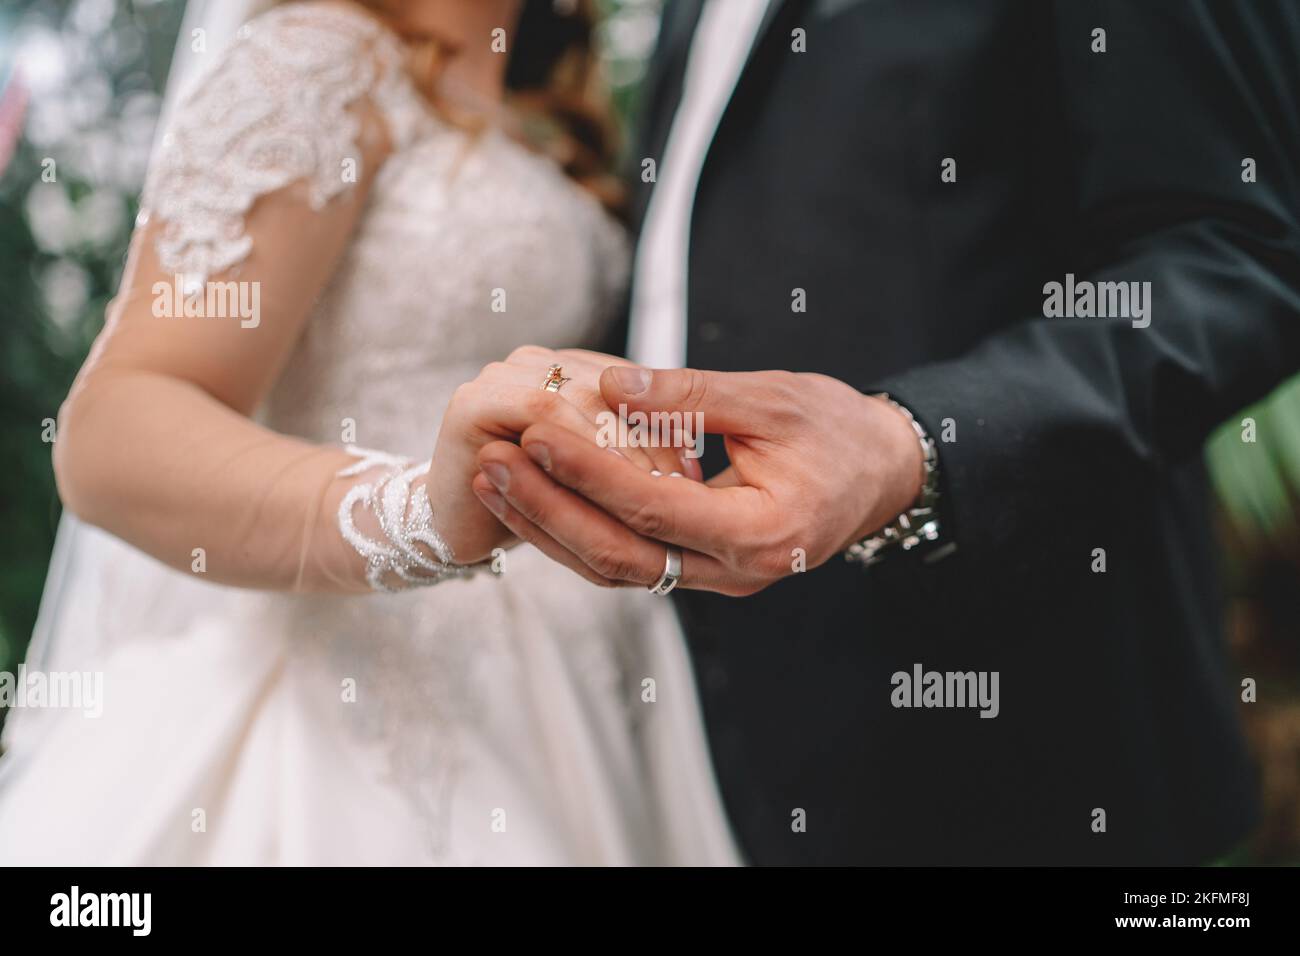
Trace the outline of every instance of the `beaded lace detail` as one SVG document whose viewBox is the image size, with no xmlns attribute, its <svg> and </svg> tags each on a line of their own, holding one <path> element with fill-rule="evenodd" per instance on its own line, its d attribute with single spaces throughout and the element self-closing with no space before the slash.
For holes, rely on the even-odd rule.
<svg viewBox="0 0 1300 956">
<path fill-rule="evenodd" d="M 253 245 L 243 220 L 256 199 L 301 180 L 307 184 L 309 204 L 317 210 L 359 180 L 361 158 L 357 143 L 360 123 L 349 107 L 366 97 L 378 107 L 396 148 L 406 145 L 426 110 L 404 72 L 401 46 L 380 24 L 357 12 L 338 7 L 289 5 L 272 11 L 244 26 L 212 71 L 181 103 L 154 162 L 142 205 L 163 222 L 155 247 L 162 267 L 191 285 L 244 261 Z"/>
<path fill-rule="evenodd" d="M 337 477 L 351 477 L 382 468 L 381 478 L 353 485 L 340 503 L 338 521 L 342 536 L 366 561 L 368 582 L 376 591 L 395 592 L 414 586 L 435 584 L 448 577 L 465 577 L 473 572 L 473 567 L 457 564 L 449 547 L 433 526 L 433 511 L 424 485 L 414 486 L 415 480 L 428 473 L 430 462 L 415 464 L 408 459 L 381 452 L 351 448 L 349 452 L 361 460 L 339 472 Z M 370 537 L 358 529 L 355 512 L 359 505 L 379 536 Z"/>
</svg>

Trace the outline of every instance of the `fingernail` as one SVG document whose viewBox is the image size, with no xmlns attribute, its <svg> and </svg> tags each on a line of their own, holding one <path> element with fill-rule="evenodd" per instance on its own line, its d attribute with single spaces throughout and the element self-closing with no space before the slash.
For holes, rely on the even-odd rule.
<svg viewBox="0 0 1300 956">
<path fill-rule="evenodd" d="M 693 480 L 699 481 L 703 481 L 703 475 L 702 468 L 697 458 L 694 458 L 687 454 L 687 450 L 683 449 L 680 456 L 683 475 Z"/>
<path fill-rule="evenodd" d="M 678 478 L 684 477 L 682 473 L 674 471 L 674 472 L 670 473 L 669 477 L 680 477 Z"/>
<path fill-rule="evenodd" d="M 483 489 L 475 489 L 478 497 L 491 513 L 499 519 L 504 517 L 506 505 L 504 498 L 499 494 L 494 491 Z"/>
<path fill-rule="evenodd" d="M 551 468 L 551 462 L 549 454 L 549 450 L 546 445 L 538 442 L 534 442 L 525 447 L 526 453 L 544 470 L 549 472 Z"/>
<path fill-rule="evenodd" d="M 662 472 L 655 470 L 651 470 L 650 475 L 656 477 L 662 477 Z"/>
<path fill-rule="evenodd" d="M 488 462 L 481 465 L 481 470 L 492 484 L 502 493 L 507 492 L 509 485 L 509 470 L 503 465 L 493 462 Z"/>
<path fill-rule="evenodd" d="M 628 395 L 636 395 L 645 392 L 650 386 L 652 375 L 650 370 L 642 368 L 621 366 L 622 367 L 614 367 L 614 376 L 621 389 Z"/>
</svg>

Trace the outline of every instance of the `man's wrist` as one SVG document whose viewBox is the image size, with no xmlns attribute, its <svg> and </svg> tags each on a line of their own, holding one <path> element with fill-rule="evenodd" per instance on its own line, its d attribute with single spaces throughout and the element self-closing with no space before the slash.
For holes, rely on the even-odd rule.
<svg viewBox="0 0 1300 956">
<path fill-rule="evenodd" d="M 899 489 L 892 499 L 885 498 L 883 512 L 895 516 L 869 532 L 858 536 L 845 552 L 846 560 L 869 566 L 876 563 L 892 550 L 909 551 L 923 542 L 934 541 L 939 538 L 938 493 L 938 456 L 934 441 L 907 408 L 883 393 L 870 397 L 887 405 L 906 429 L 901 430 L 897 455 L 899 478 L 885 481 L 886 487 Z"/>
<path fill-rule="evenodd" d="M 886 509 L 890 513 L 895 514 L 921 506 L 930 472 L 926 461 L 932 458 L 937 466 L 937 457 L 932 448 L 933 443 L 924 429 L 907 408 L 883 393 L 879 393 L 871 397 L 883 403 L 902 425 L 899 443 L 900 477 L 898 483 L 901 499 L 892 503 L 896 506 Z"/>
</svg>

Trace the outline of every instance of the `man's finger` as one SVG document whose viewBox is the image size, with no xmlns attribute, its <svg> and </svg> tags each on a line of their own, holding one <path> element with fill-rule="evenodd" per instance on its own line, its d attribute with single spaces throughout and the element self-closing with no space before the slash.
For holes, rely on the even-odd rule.
<svg viewBox="0 0 1300 956">
<path fill-rule="evenodd" d="M 665 569 L 666 545 L 642 537 L 570 490 L 553 482 L 517 445 L 498 441 L 480 449 L 479 462 L 485 474 L 503 496 L 507 505 L 602 578 L 649 586 L 657 582 Z M 705 555 L 685 551 L 680 586 L 734 593 L 741 585 L 719 562 Z M 645 474 L 597 448 L 615 467 L 639 475 Z M 516 535 L 531 540 L 527 526 L 507 524 Z M 686 483 L 686 479 L 646 478 L 651 481 L 670 481 Z M 504 474 L 493 475 L 492 466 L 504 469 Z"/>
<path fill-rule="evenodd" d="M 750 487 L 710 488 L 702 483 L 669 476 L 656 477 L 633 468 L 562 428 L 539 422 L 525 431 L 519 442 L 529 457 L 542 463 L 552 478 L 604 510 L 641 536 L 718 556 L 749 543 L 755 530 L 773 526 L 763 491 Z"/>
<path fill-rule="evenodd" d="M 471 488 L 488 510 L 519 539 L 532 545 L 549 558 L 566 567 L 597 586 L 607 587 L 625 583 L 612 581 L 597 574 L 576 556 L 557 542 L 537 526 L 528 521 L 504 499 L 484 474 L 480 473 L 473 480 Z"/>
<path fill-rule="evenodd" d="M 737 473 L 733 465 L 729 465 L 704 483 L 712 488 L 722 488 L 738 486 L 742 484 L 740 477 Z"/>
<path fill-rule="evenodd" d="M 695 433 L 696 414 L 702 417 L 704 431 L 714 434 L 773 436 L 769 417 L 789 407 L 796 397 L 785 381 L 789 373 L 777 372 L 733 373 L 685 369 L 651 369 L 615 366 L 604 369 L 600 377 L 600 391 L 611 409 L 626 408 L 628 412 L 680 412 L 692 417 L 684 424 L 697 442 L 703 438 Z"/>
<path fill-rule="evenodd" d="M 561 364 L 565 376 L 572 380 L 553 393 L 566 400 L 590 419 L 596 429 L 606 429 L 617 434 L 616 414 L 608 409 L 598 389 L 599 373 L 609 364 L 601 353 L 570 350 L 555 352 L 537 347 L 521 347 L 512 354 L 509 361 L 490 363 L 482 369 L 478 378 L 479 383 L 541 388 L 546 379 L 545 371 L 551 364 Z M 679 448 L 618 445 L 620 452 L 635 464 L 647 471 L 656 470 L 666 475 L 675 471 L 699 479 L 698 470 L 683 462 Z"/>
</svg>

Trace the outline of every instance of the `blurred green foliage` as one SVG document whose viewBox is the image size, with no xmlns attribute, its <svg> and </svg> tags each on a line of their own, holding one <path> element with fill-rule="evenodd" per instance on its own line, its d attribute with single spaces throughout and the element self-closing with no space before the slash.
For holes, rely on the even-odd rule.
<svg viewBox="0 0 1300 956">
<path fill-rule="evenodd" d="M 1235 415 L 1218 429 L 1207 444 L 1207 458 L 1219 497 L 1231 525 L 1251 550 L 1266 548 L 1294 556 L 1296 549 L 1297 510 L 1300 472 L 1300 379 L 1293 379 L 1276 389 L 1267 399 Z"/>
<path fill-rule="evenodd" d="M 4 547 L 0 549 L 0 669 L 12 670 L 23 653 L 35 618 L 60 509 L 50 465 L 52 420 L 101 322 L 105 305 L 118 282 L 140 182 L 140 157 L 148 154 L 148 138 L 183 6 L 179 3 L 118 3 L 111 0 L 20 0 L 6 4 L 0 16 L 0 76 L 11 75 L 7 95 L 26 94 L 25 130 L 0 178 L 0 452 L 6 465 L 0 472 L 0 527 L 4 528 Z M 130 140 L 130 151 L 117 148 L 121 140 Z"/>
</svg>

